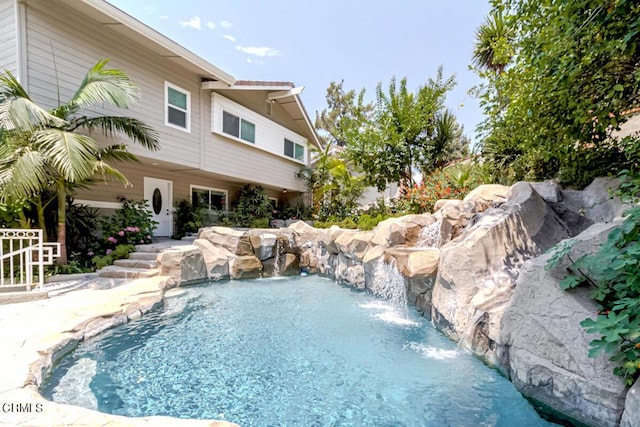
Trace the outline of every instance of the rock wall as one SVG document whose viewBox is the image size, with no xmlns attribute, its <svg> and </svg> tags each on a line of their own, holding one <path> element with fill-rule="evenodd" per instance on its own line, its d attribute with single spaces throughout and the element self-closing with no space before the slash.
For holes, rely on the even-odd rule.
<svg viewBox="0 0 640 427">
<path fill-rule="evenodd" d="M 316 229 L 303 222 L 292 223 L 288 228 L 242 231 L 219 227 L 203 228 L 193 245 L 176 251 L 167 251 L 159 256 L 162 273 L 169 276 L 178 284 L 202 280 L 238 279 L 297 274 L 301 271 L 329 276 L 341 284 L 381 294 L 380 278 L 391 273 L 404 289 L 406 300 L 445 333 L 503 371 L 524 395 L 582 423 L 595 426 L 639 426 L 638 383 L 629 392 L 620 379 L 612 374 L 613 367 L 606 357 L 588 358 L 588 344 L 592 338 L 578 325 L 584 318 L 595 315 L 596 307 L 583 290 L 561 291 L 557 283 L 566 274 L 566 265 L 555 271 L 544 270 L 548 256 L 543 253 L 561 240 L 572 238 L 579 240 L 573 250 L 582 253 L 594 252 L 626 207 L 609 195 L 617 180 L 599 179 L 583 191 L 563 190 L 551 181 L 542 183 L 518 183 L 511 187 L 496 185 L 480 186 L 463 200 L 441 200 L 435 213 L 386 219 L 368 233 L 334 227 L 326 230 Z"/>
</svg>

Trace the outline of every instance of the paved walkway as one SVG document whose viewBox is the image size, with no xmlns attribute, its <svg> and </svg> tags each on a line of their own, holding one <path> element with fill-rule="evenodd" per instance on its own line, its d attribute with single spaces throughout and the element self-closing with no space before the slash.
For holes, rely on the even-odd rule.
<svg viewBox="0 0 640 427">
<path fill-rule="evenodd" d="M 37 391 L 52 362 L 70 350 L 80 341 L 95 335 L 106 329 L 139 317 L 162 302 L 166 295 L 170 295 L 174 291 L 166 289 L 171 285 L 171 279 L 161 276 L 137 280 L 107 279 L 89 276 L 51 285 L 54 296 L 48 299 L 10 304 L 0 306 L 0 426 L 221 426 L 236 426 L 223 421 L 185 420 L 162 417 L 130 418 L 110 415 L 78 407 L 50 402 L 41 397 Z"/>
</svg>

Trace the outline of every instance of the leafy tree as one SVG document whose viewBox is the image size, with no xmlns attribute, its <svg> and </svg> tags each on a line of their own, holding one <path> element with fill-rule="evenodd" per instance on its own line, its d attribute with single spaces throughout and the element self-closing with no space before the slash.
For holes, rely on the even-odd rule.
<svg viewBox="0 0 640 427">
<path fill-rule="evenodd" d="M 408 91 L 406 78 L 402 79 L 398 87 L 395 78 L 391 79 L 387 94 L 383 91 L 381 82 L 376 88 L 376 107 L 371 125 L 361 127 L 360 136 L 347 146 L 347 156 L 365 172 L 367 184 L 373 185 L 382 191 L 389 183 L 402 182 L 413 182 L 412 174 L 416 170 L 432 170 L 437 158 L 442 158 L 442 147 L 434 145 L 437 118 L 443 109 L 446 94 L 455 84 L 453 77 L 445 78 L 440 68 L 436 79 L 431 79 L 415 93 Z"/>
<path fill-rule="evenodd" d="M 611 135 L 627 118 L 625 113 L 639 106 L 640 96 L 640 3 L 626 0 L 577 0 L 573 1 L 511 0 L 492 0 L 493 15 L 502 14 L 505 26 L 513 31 L 513 36 L 505 37 L 497 46 L 510 55 L 502 55 L 497 65 L 504 64 L 500 73 L 481 73 L 487 80 L 488 90 L 483 92 L 482 98 L 486 119 L 480 129 L 483 134 L 483 156 L 497 170 L 505 170 L 514 179 L 538 179 L 559 176 L 563 181 L 580 185 L 586 184 L 595 176 L 633 165 L 628 150 Z M 488 61 L 480 60 L 482 50 L 477 49 L 476 64 L 484 66 Z"/>
<path fill-rule="evenodd" d="M 158 149 L 157 136 L 152 129 L 137 119 L 126 117 L 102 115 L 93 116 L 81 115 L 81 111 L 94 105 L 106 104 L 125 109 L 130 107 L 140 96 L 139 90 L 125 73 L 119 70 L 105 68 L 109 60 L 101 60 L 91 68 L 70 100 L 48 111 L 34 103 L 15 77 L 8 71 L 0 76 L 0 185 L 0 202 L 7 203 L 36 197 L 46 189 L 53 188 L 57 195 L 58 211 L 57 239 L 61 247 L 59 264 L 67 264 L 66 239 L 66 197 L 74 186 L 84 183 L 96 175 L 111 176 L 124 183 L 128 183 L 127 178 L 108 162 L 122 160 L 135 161 L 135 156 L 128 152 L 125 145 L 117 144 L 101 148 L 90 135 L 95 130 L 101 131 L 106 137 L 121 133 L 152 151 Z"/>
<path fill-rule="evenodd" d="M 501 74 L 512 59 L 513 53 L 514 30 L 506 23 L 500 11 L 493 11 L 486 19 L 476 32 L 476 43 L 474 47 L 473 56 L 472 60 L 474 65 L 480 69 L 496 74 Z"/>
<path fill-rule="evenodd" d="M 325 145 L 330 144 L 341 146 L 345 146 L 352 140 L 358 137 L 359 132 L 369 121 L 373 107 L 372 103 L 364 103 L 365 88 L 356 94 L 355 90 L 345 91 L 343 87 L 344 79 L 339 83 L 331 82 L 326 92 L 326 100 L 329 107 L 320 113 L 316 113 L 315 127 L 323 140 Z"/>
</svg>

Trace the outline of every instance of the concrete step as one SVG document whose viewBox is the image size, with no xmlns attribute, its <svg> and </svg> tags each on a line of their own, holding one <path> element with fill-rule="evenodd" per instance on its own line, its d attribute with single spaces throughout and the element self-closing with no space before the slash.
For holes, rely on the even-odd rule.
<svg viewBox="0 0 640 427">
<path fill-rule="evenodd" d="M 129 254 L 129 259 L 154 261 L 157 259 L 158 253 L 159 252 L 133 252 Z"/>
<path fill-rule="evenodd" d="M 157 262 L 154 260 L 138 259 L 134 259 L 128 258 L 130 259 L 121 259 L 115 260 L 113 264 L 114 266 L 130 268 L 153 269 L 157 268 Z"/>
<path fill-rule="evenodd" d="M 113 266 L 108 266 L 98 271 L 99 277 L 116 278 L 126 278 L 131 279 L 140 278 L 144 278 L 156 276 L 159 274 L 159 270 L 157 269 L 135 268 L 123 267 L 112 265 Z"/>
</svg>

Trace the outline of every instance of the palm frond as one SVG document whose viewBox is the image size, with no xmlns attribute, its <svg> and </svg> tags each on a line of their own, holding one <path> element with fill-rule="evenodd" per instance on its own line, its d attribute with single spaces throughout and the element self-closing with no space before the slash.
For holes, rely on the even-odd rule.
<svg viewBox="0 0 640 427">
<path fill-rule="evenodd" d="M 5 71 L 0 77 L 0 127 L 4 129 L 11 130 L 15 129 L 25 131 L 46 124 L 50 124 L 54 126 L 60 126 L 66 123 L 37 105 L 30 98 L 25 90 L 10 71 Z"/>
<path fill-rule="evenodd" d="M 41 191 L 48 186 L 50 177 L 46 163 L 46 159 L 41 152 L 32 150 L 29 148 L 25 148 L 16 153 L 10 158 L 3 158 L 0 162 L 0 201 L 4 202 L 9 199 L 15 199 L 28 198 Z"/>
<path fill-rule="evenodd" d="M 96 153 L 96 158 L 101 161 L 103 160 L 139 162 L 139 159 L 132 153 L 127 150 L 127 146 L 123 144 L 118 144 L 114 145 L 111 145 L 107 147 L 99 149 Z"/>
<path fill-rule="evenodd" d="M 91 132 L 96 129 L 100 129 L 105 136 L 111 137 L 116 133 L 120 133 L 124 134 L 133 141 L 152 151 L 157 151 L 159 147 L 158 141 L 159 137 L 157 132 L 151 127 L 139 120 L 134 118 L 114 116 L 100 116 L 96 117 L 82 117 L 75 119 L 72 123 L 72 130 L 78 128 L 82 128 Z"/>
<path fill-rule="evenodd" d="M 91 68 L 87 73 L 77 91 L 68 103 L 68 105 L 81 108 L 95 104 L 106 103 L 113 105 L 120 108 L 128 108 L 134 104 L 140 97 L 140 91 L 126 73 L 117 69 L 104 68 L 110 59 L 102 59 Z"/>
<path fill-rule="evenodd" d="M 44 129 L 36 132 L 32 135 L 33 144 L 47 154 L 48 162 L 51 166 L 62 178 L 72 183 L 82 181 L 91 175 L 93 171 L 93 165 L 96 160 L 95 154 L 98 148 L 94 140 L 88 136 L 62 130 L 58 129 Z"/>
<path fill-rule="evenodd" d="M 93 175 L 98 175 L 102 177 L 105 182 L 108 177 L 114 178 L 118 181 L 122 183 L 126 186 L 131 186 L 131 185 L 127 178 L 121 172 L 102 160 L 99 160 L 94 163 Z"/>
</svg>

